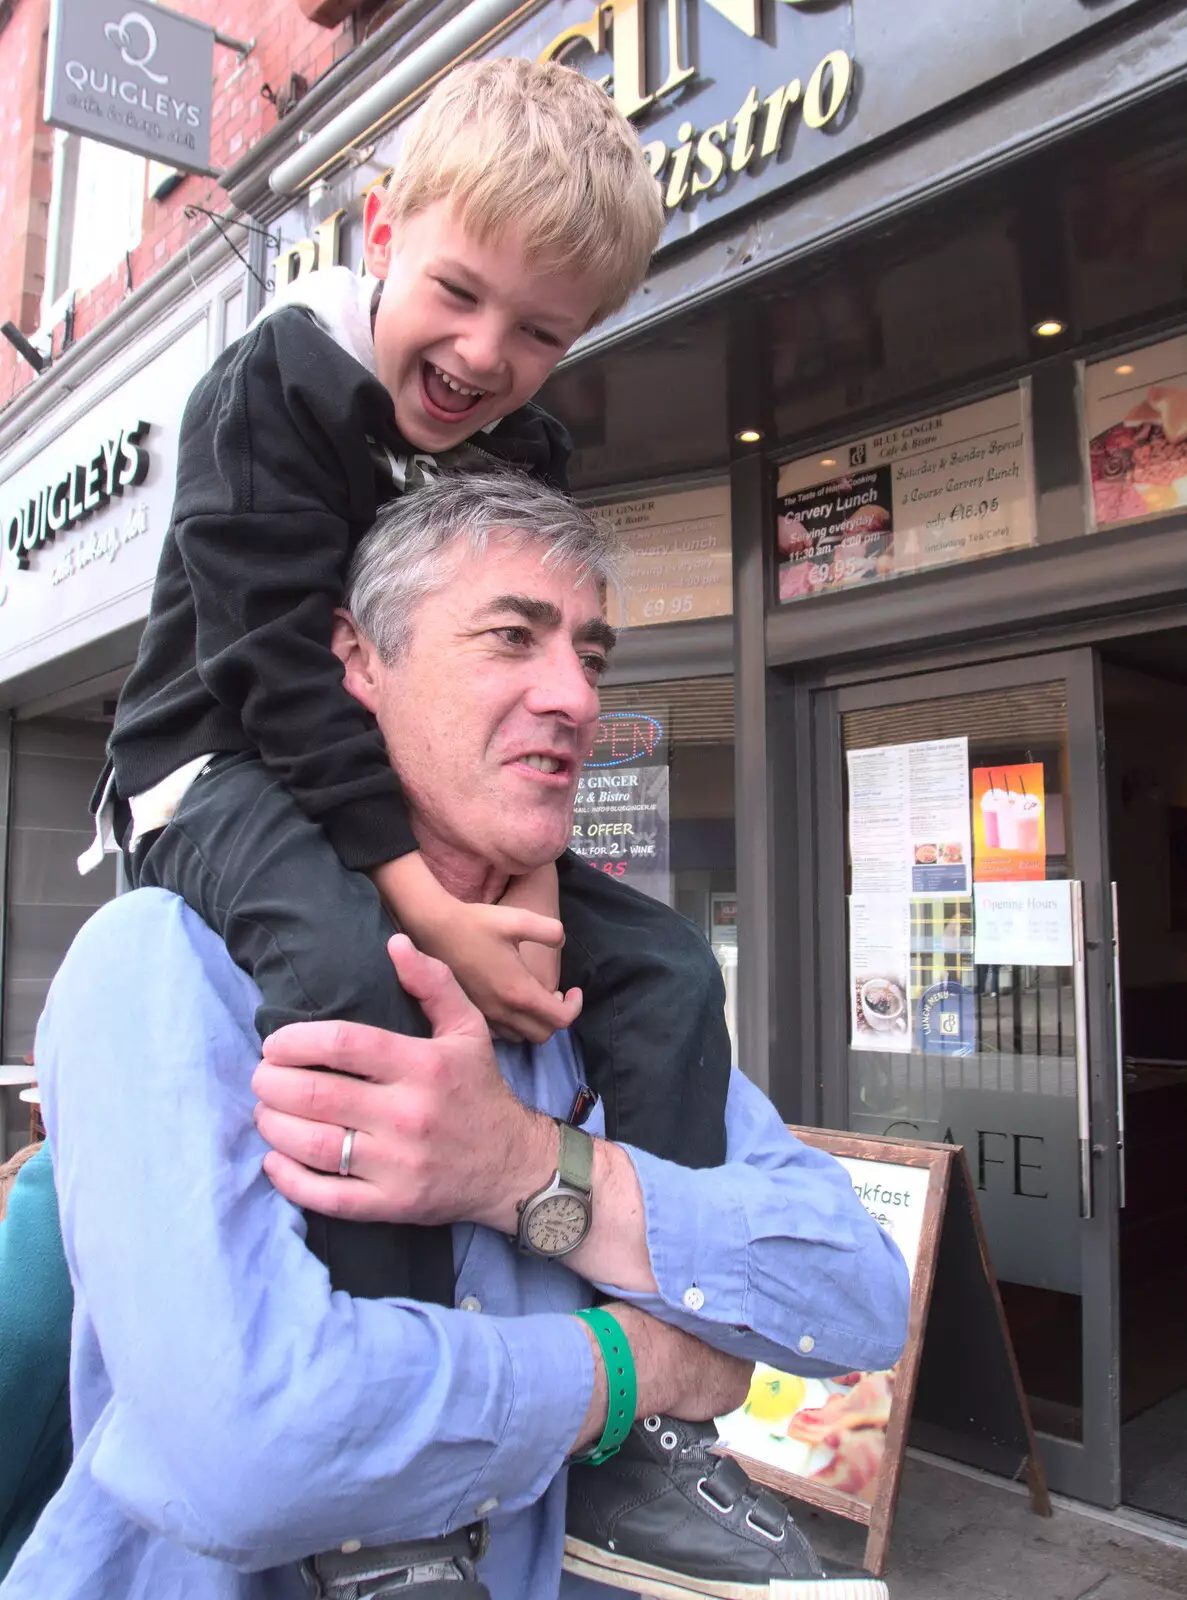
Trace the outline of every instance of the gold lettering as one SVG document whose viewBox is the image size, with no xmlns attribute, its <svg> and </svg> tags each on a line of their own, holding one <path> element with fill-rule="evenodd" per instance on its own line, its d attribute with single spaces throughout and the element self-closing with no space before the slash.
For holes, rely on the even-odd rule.
<svg viewBox="0 0 1187 1600">
<path fill-rule="evenodd" d="M 760 0 L 708 0 L 708 3 L 733 25 L 751 37 L 756 37 L 759 32 L 761 21 Z M 790 3 L 801 3 L 801 0 L 790 0 Z"/>
<path fill-rule="evenodd" d="M 321 271 L 338 264 L 340 244 L 341 220 L 345 213 L 343 209 L 339 209 L 321 222 L 315 231 L 314 238 L 316 254 L 316 263 L 315 270 Z"/>
<path fill-rule="evenodd" d="M 684 41 L 682 25 L 682 9 L 681 0 L 667 0 L 668 54 L 669 69 L 667 76 L 655 93 L 655 98 L 662 98 L 695 75 L 695 68 L 690 65 L 684 65 L 682 59 Z"/>
<path fill-rule="evenodd" d="M 760 103 L 756 87 L 752 86 L 749 91 L 745 100 L 732 120 L 736 130 L 730 164 L 733 171 L 740 172 L 749 164 L 754 154 L 753 127 Z"/>
<path fill-rule="evenodd" d="M 779 88 L 766 98 L 767 113 L 760 154 L 764 157 L 776 156 L 780 146 L 787 114 L 799 99 L 801 94 L 801 84 L 798 78 Z"/>
<path fill-rule="evenodd" d="M 642 150 L 652 177 L 658 181 L 668 158 L 668 148 L 664 142 L 656 140 L 643 145 Z"/>
<path fill-rule="evenodd" d="M 846 51 L 836 50 L 826 55 L 813 72 L 805 88 L 802 114 L 806 124 L 813 129 L 822 128 L 837 115 L 848 93 L 852 78 L 852 60 Z M 825 105 L 825 74 L 829 75 L 828 99 Z"/>
<path fill-rule="evenodd" d="M 705 175 L 695 174 L 691 184 L 691 194 L 696 195 L 712 189 L 723 176 L 726 164 L 725 152 L 716 141 L 724 141 L 728 134 L 729 123 L 724 121 L 705 129 L 696 146 L 696 158 L 705 170 Z"/>
<path fill-rule="evenodd" d="M 562 59 L 576 47 L 583 45 L 595 55 L 602 55 L 606 50 L 606 15 L 610 8 L 607 4 L 598 5 L 589 21 L 571 26 L 555 37 L 537 59 L 542 63 Z M 598 80 L 601 87 L 608 89 L 610 82 L 609 76 Z"/>
<path fill-rule="evenodd" d="M 685 121 L 678 127 L 678 136 L 681 142 L 674 153 L 672 170 L 665 198 L 665 206 L 669 209 L 673 209 L 680 205 L 688 193 L 688 171 L 692 155 L 693 123 Z"/>
<path fill-rule="evenodd" d="M 612 13 L 613 98 L 624 116 L 632 118 L 650 104 L 654 97 L 646 92 L 646 73 L 645 62 L 646 38 L 644 0 L 607 0 L 606 8 Z"/>
<path fill-rule="evenodd" d="M 273 276 L 277 291 L 302 276 L 315 270 L 316 262 L 316 245 L 313 239 L 305 238 L 279 252 L 274 265 Z"/>
</svg>

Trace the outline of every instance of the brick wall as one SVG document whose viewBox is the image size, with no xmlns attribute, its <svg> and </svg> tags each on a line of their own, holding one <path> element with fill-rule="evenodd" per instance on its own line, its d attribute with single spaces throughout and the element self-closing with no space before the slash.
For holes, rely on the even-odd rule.
<svg viewBox="0 0 1187 1600">
<path fill-rule="evenodd" d="M 0 83 L 13 86 L 8 110 L 0 112 L 0 214 L 6 223 L 0 239 L 0 321 L 12 320 L 26 333 L 38 327 L 52 172 L 52 132 L 41 120 L 49 0 L 0 0 Z M 256 41 L 254 51 L 241 64 L 233 51 L 215 46 L 211 165 L 221 170 L 237 160 L 276 122 L 276 110 L 260 92 L 266 83 L 278 94 L 295 71 L 311 85 L 353 47 L 355 36 L 351 21 L 330 29 L 315 26 L 302 15 L 296 0 L 171 0 L 171 7 L 206 22 L 232 38 Z M 141 242 L 131 253 L 131 286 L 138 288 L 206 226 L 206 218 L 186 219 L 183 208 L 195 203 L 221 213 L 228 201 L 215 179 L 188 176 L 164 201 L 146 200 Z M 128 265 L 122 260 L 99 284 L 76 286 L 75 338 L 81 338 L 115 310 L 128 293 Z M 35 377 L 6 342 L 0 341 L 0 410 Z M 54 329 L 54 350 L 63 338 L 61 326 Z"/>
</svg>

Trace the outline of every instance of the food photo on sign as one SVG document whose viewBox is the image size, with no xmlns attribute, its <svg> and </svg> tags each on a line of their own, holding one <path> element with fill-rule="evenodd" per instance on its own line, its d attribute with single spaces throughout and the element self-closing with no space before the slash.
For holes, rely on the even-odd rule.
<svg viewBox="0 0 1187 1600">
<path fill-rule="evenodd" d="M 1099 528 L 1148 518 L 1187 506 L 1187 340 L 1184 336 L 1085 367 L 1083 381 L 1085 423 L 1088 437 L 1088 464 L 1095 524 Z"/>
<path fill-rule="evenodd" d="M 850 1373 L 827 1379 L 784 1373 L 760 1363 L 755 1369 L 747 1399 L 739 1410 L 716 1421 L 723 1445 L 746 1462 L 760 1462 L 792 1478 L 801 1478 L 867 1506 L 875 1500 L 885 1457 L 886 1435 L 895 1394 L 897 1370 Z M 929 1181 L 928 1170 L 838 1155 L 866 1209 L 898 1245 L 914 1279 Z"/>
</svg>

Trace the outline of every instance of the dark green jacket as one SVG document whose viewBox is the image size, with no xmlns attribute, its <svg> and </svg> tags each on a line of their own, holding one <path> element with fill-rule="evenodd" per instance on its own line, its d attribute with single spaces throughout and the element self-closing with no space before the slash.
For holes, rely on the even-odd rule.
<svg viewBox="0 0 1187 1600">
<path fill-rule="evenodd" d="M 0 1580 L 5 1576 L 42 1510 L 60 1485 L 71 1460 L 68 1387 L 72 1293 L 61 1238 L 49 1146 L 45 1146 L 20 1169 L 9 1197 L 6 1216 L 0 1224 Z"/>
</svg>

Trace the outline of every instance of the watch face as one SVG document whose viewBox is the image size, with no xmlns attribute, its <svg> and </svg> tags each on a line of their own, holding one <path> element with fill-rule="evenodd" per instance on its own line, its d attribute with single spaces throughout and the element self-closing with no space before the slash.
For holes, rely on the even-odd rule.
<svg viewBox="0 0 1187 1600">
<path fill-rule="evenodd" d="M 588 1204 L 573 1193 L 559 1193 L 544 1197 L 532 1208 L 524 1223 L 523 1232 L 525 1240 L 531 1249 L 543 1255 L 554 1256 L 566 1253 L 580 1243 L 589 1226 Z"/>
</svg>

